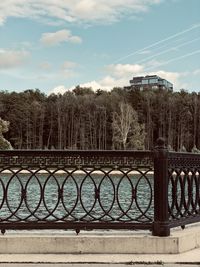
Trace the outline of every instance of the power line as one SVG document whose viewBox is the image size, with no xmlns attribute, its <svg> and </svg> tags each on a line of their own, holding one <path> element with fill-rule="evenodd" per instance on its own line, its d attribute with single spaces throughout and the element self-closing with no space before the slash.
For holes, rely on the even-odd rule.
<svg viewBox="0 0 200 267">
<path fill-rule="evenodd" d="M 165 54 L 169 52 L 177 49 L 178 48 L 185 46 L 198 40 L 200 40 L 200 37 L 194 39 L 181 44 L 174 47 L 172 47 L 163 51 L 150 56 L 144 59 L 137 62 L 136 64 L 140 64 L 141 63 L 146 62 L 150 59 L 153 59 L 158 56 Z"/>
<path fill-rule="evenodd" d="M 200 27 L 200 23 L 199 23 L 197 24 L 196 24 L 182 31 L 172 35 L 168 37 L 154 43 L 150 45 L 136 51 L 118 59 L 119 60 L 114 61 L 113 64 L 117 63 L 124 60 L 125 59 L 142 52 L 148 49 L 156 46 L 162 43 L 170 40 L 178 36 L 182 35 L 195 29 Z"/>
<path fill-rule="evenodd" d="M 157 67 L 163 66 L 175 61 L 179 61 L 178 60 L 186 58 L 193 55 L 198 54 L 200 53 L 200 50 L 196 50 L 192 52 L 182 56 L 177 57 L 172 59 L 159 64 L 154 67 L 150 67 L 146 69 L 145 68 L 145 72 L 154 68 Z"/>
</svg>

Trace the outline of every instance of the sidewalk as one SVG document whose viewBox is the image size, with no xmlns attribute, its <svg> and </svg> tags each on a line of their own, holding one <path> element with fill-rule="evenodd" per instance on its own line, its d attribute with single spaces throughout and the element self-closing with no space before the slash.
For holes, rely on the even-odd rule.
<svg viewBox="0 0 200 267">
<path fill-rule="evenodd" d="M 4 236 L 0 236 L 0 267 L 5 263 L 40 263 L 53 264 L 72 263 L 76 264 L 80 263 L 84 264 L 88 263 L 129 264 L 154 264 L 163 263 L 168 264 L 173 263 L 200 264 L 200 224 L 188 226 L 185 230 L 177 229 L 173 229 L 170 237 L 164 238 L 163 249 L 161 248 L 163 238 L 153 237 L 145 232 L 140 231 L 139 233 L 129 232 L 110 231 L 100 232 L 81 232 L 78 237 L 74 232 L 52 231 L 43 231 L 40 233 L 31 231 L 27 233 L 22 231 L 14 232 L 8 231 Z M 179 248 L 179 250 L 170 249 L 168 246 L 174 244 L 174 248 Z M 164 253 L 158 251 L 165 251 L 165 255 Z M 99 240 L 103 240 L 102 244 Z M 101 246 L 99 250 L 97 246 Z M 153 251 L 148 253 L 146 251 Z M 152 252 L 156 250 L 157 252 Z"/>
<path fill-rule="evenodd" d="M 179 254 L 171 254 L 166 255 L 160 254 L 105 254 L 79 254 L 75 255 L 69 254 L 45 254 L 47 255 L 41 254 L 6 254 L 0 255 L 0 263 L 58 263 L 85 263 L 83 264 L 90 263 L 121 263 L 125 264 L 144 263 L 144 264 L 151 263 L 160 263 L 160 264 L 164 263 L 168 264 L 173 263 L 193 263 L 200 264 L 200 248 L 191 251 Z"/>
</svg>

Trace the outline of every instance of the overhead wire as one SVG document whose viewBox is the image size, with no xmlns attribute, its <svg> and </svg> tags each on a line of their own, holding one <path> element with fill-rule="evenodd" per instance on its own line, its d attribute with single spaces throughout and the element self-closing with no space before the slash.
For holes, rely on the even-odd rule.
<svg viewBox="0 0 200 267">
<path fill-rule="evenodd" d="M 136 64 L 138 64 L 146 62 L 151 59 L 157 58 L 156 57 L 167 53 L 171 51 L 173 51 L 181 47 L 183 47 L 194 42 L 198 40 L 200 40 L 200 37 L 193 39 L 189 41 L 187 41 L 181 44 L 167 49 L 160 52 L 147 57 L 146 58 L 139 61 L 138 60 Z"/>
<path fill-rule="evenodd" d="M 144 51 L 157 46 L 158 45 L 170 40 L 171 40 L 177 37 L 189 32 L 200 27 L 200 23 L 198 23 L 182 31 L 169 36 L 168 37 L 158 41 L 141 49 L 140 49 L 129 54 L 120 58 L 113 62 L 113 64 L 115 64 L 124 60 L 130 57 L 138 54 L 142 52 L 144 52 Z"/>
<path fill-rule="evenodd" d="M 187 54 L 177 57 L 174 58 L 164 62 L 156 65 L 156 67 L 158 67 L 166 65 L 172 62 L 180 60 L 188 57 L 191 56 L 195 55 L 200 53 L 200 49 L 198 50 L 196 50 Z M 155 66 L 151 67 L 147 68 L 146 67 L 145 72 L 147 71 L 155 68 Z"/>
</svg>

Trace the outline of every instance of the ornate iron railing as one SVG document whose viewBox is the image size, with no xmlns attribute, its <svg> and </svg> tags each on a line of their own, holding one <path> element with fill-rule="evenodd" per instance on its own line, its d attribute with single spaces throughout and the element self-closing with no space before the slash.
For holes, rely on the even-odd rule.
<svg viewBox="0 0 200 267">
<path fill-rule="evenodd" d="M 0 229 L 3 234 L 8 229 L 75 229 L 77 233 L 82 229 L 147 229 L 157 236 L 169 236 L 171 227 L 184 226 L 189 223 L 200 221 L 200 154 L 180 153 L 169 152 L 164 145 L 164 141 L 160 139 L 154 151 L 50 151 L 0 151 Z"/>
<path fill-rule="evenodd" d="M 180 226 L 184 229 L 186 224 L 197 222 L 200 222 L 200 154 L 188 153 L 169 152 L 164 145 L 164 139 L 158 139 L 158 145 L 154 153 L 154 213 L 153 234 L 160 236 L 168 236 L 170 233 L 170 228 Z"/>
<path fill-rule="evenodd" d="M 200 221 L 200 154 L 184 153 L 169 153 L 168 165 L 169 179 L 169 217 L 170 227 L 179 226 L 183 226 L 186 224 Z"/>
<path fill-rule="evenodd" d="M 0 228 L 3 233 L 7 229 L 32 229 L 51 228 L 74 229 L 78 232 L 82 229 L 95 229 L 99 228 L 118 229 L 151 229 L 153 218 L 153 179 L 152 175 L 153 167 L 153 156 L 151 152 L 131 151 L 0 151 Z"/>
</svg>

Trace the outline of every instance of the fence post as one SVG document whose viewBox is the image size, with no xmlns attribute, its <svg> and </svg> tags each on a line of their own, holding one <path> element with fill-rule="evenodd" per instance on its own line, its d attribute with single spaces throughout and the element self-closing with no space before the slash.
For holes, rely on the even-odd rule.
<svg viewBox="0 0 200 267">
<path fill-rule="evenodd" d="M 153 235 L 156 236 L 169 236 L 170 234 L 169 222 L 168 203 L 168 151 L 165 145 L 165 141 L 162 137 L 157 140 L 157 146 L 155 147 L 154 158 L 154 212 Z"/>
</svg>

